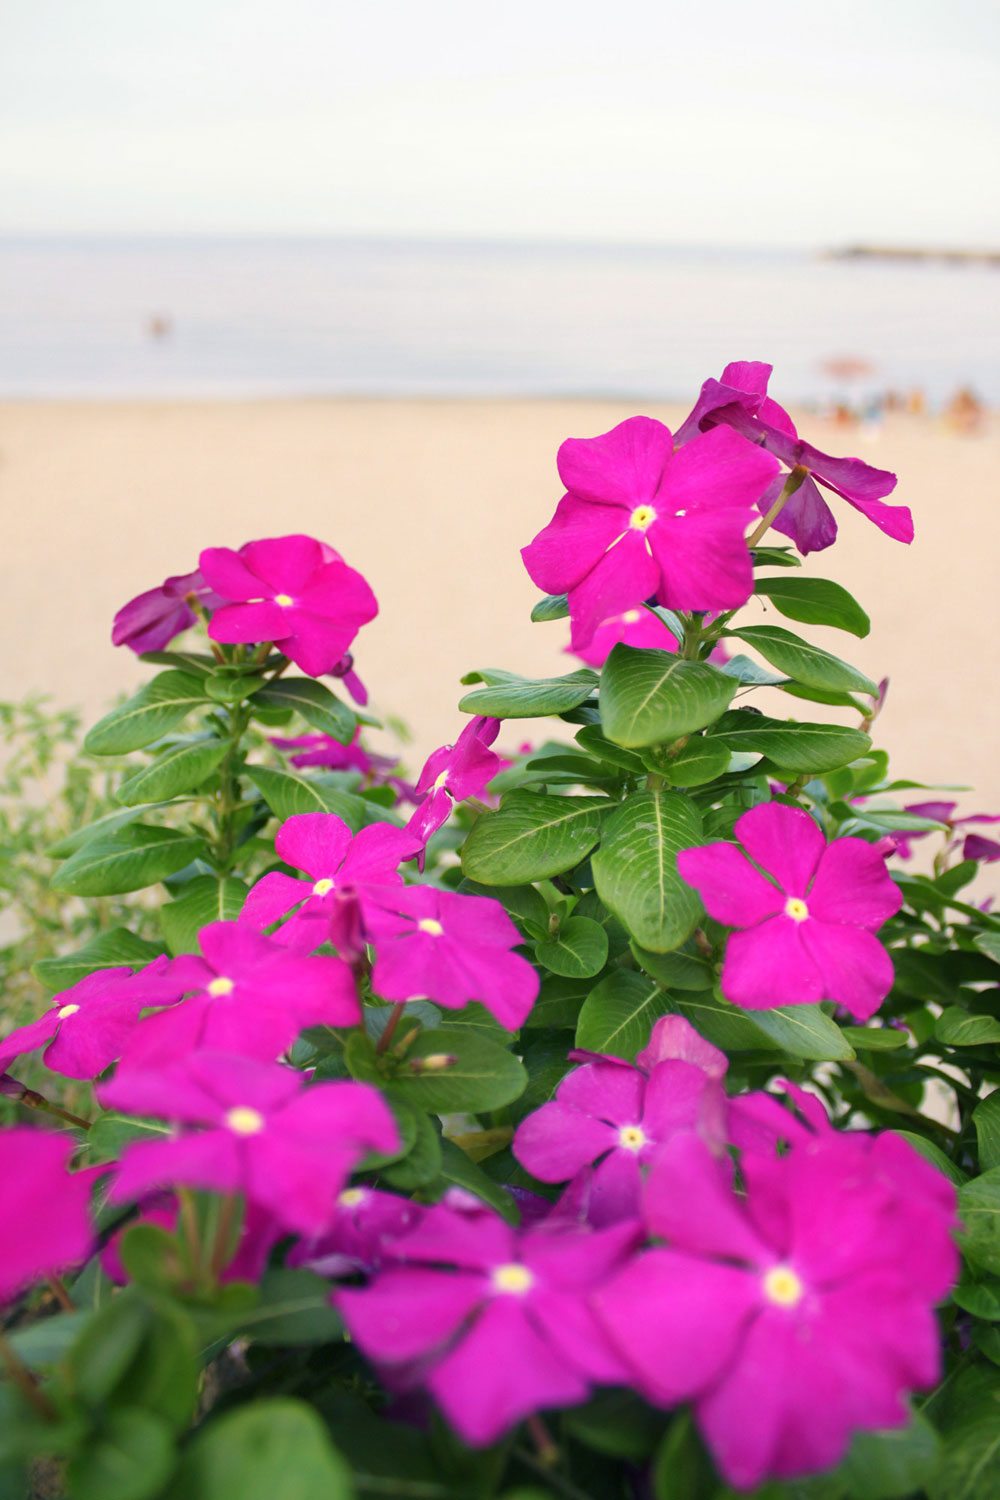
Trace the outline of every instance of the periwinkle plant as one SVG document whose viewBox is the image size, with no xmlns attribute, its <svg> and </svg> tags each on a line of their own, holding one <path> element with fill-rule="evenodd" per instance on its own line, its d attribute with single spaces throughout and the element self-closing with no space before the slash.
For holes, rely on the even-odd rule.
<svg viewBox="0 0 1000 1500">
<path fill-rule="evenodd" d="M 38 970 L 57 992 L 38 1018 L 0 1039 L 3 1094 L 26 1118 L 0 1134 L 3 1299 L 0 1492 L 29 1494 L 35 1463 L 54 1457 L 71 1500 L 221 1500 L 228 1495 L 502 1497 L 720 1500 L 735 1490 L 819 1500 L 985 1497 L 1000 1488 L 1000 1241 L 1000 920 L 960 894 L 997 845 L 979 834 L 956 838 L 955 803 L 927 799 L 897 807 L 886 756 L 870 740 L 885 686 L 759 612 L 867 635 L 862 606 L 767 534 L 780 531 L 804 555 L 831 545 L 837 526 L 820 486 L 908 542 L 910 512 L 886 502 L 894 476 L 812 448 L 767 393 L 769 366 L 739 362 L 706 384 L 678 434 L 644 416 L 559 450 L 564 499 L 524 553 L 544 622 L 568 618 L 578 669 L 541 681 L 486 667 L 467 676 L 466 726 L 410 780 L 365 745 L 367 690 L 354 669 L 355 637 L 378 608 L 368 583 L 325 543 L 295 534 L 219 549 L 119 610 L 113 636 L 162 670 L 87 736 L 92 755 L 143 755 L 116 785 L 119 810 L 63 841 L 53 889 L 84 900 L 150 889 L 159 892 L 159 942 L 118 927 Z M 42 1047 L 48 1073 L 94 1082 L 94 1118 L 84 1119 L 18 1082 L 21 1058 Z M 763 714 L 751 702 L 760 685 L 843 710 L 846 724 Z M 509 719 L 554 719 L 555 738 L 506 760 L 497 745 Z M 941 835 L 932 877 L 907 873 L 912 840 Z"/>
</svg>

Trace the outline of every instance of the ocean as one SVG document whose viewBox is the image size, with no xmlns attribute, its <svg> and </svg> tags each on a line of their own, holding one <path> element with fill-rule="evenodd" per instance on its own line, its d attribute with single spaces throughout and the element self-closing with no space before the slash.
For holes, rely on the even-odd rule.
<svg viewBox="0 0 1000 1500">
<path fill-rule="evenodd" d="M 177 239 L 0 238 L 0 397 L 11 399 L 326 396 L 601 396 L 691 400 L 701 381 L 734 358 L 767 360 L 777 367 L 771 390 L 781 401 L 821 404 L 844 399 L 860 404 L 877 392 L 920 390 L 933 407 L 967 385 L 989 405 L 1000 405 L 1000 270 L 981 266 L 836 259 L 801 252 L 371 239 L 230 237 Z M 861 371 L 853 377 L 825 367 L 835 360 L 855 361 Z"/>
</svg>

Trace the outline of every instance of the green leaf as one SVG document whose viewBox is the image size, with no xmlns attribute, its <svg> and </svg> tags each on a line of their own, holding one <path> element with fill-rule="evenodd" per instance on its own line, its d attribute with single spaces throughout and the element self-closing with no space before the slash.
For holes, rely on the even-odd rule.
<svg viewBox="0 0 1000 1500">
<path fill-rule="evenodd" d="M 870 737 L 860 731 L 831 724 L 778 720 L 746 710 L 730 710 L 708 732 L 723 739 L 733 750 L 761 753 L 781 768 L 797 773 L 819 773 L 836 769 L 864 755 L 871 745 Z"/>
<path fill-rule="evenodd" d="M 1000 1021 L 991 1016 L 971 1014 L 959 1006 L 949 1006 L 937 1020 L 934 1029 L 935 1039 L 947 1045 L 957 1047 L 968 1047 L 1000 1043 Z"/>
<path fill-rule="evenodd" d="M 607 739 L 597 726 L 589 725 L 580 729 L 575 736 L 578 745 L 584 750 L 605 762 L 632 774 L 644 775 L 647 769 L 644 760 L 639 754 L 616 745 Z"/>
<path fill-rule="evenodd" d="M 174 728 L 196 707 L 205 705 L 207 701 L 203 679 L 178 670 L 169 670 L 159 674 L 132 698 L 102 718 L 89 732 L 84 741 L 84 749 L 89 753 L 100 755 L 122 754 L 145 747 L 157 740 Z"/>
<path fill-rule="evenodd" d="M 701 815 L 693 802 L 679 792 L 647 791 L 633 795 L 607 820 L 600 847 L 591 862 L 598 896 L 641 946 L 655 952 L 666 952 L 679 946 L 690 936 L 703 914 L 702 902 L 692 887 L 682 880 L 677 870 L 677 854 L 683 849 L 694 847 L 703 842 Z"/>
<path fill-rule="evenodd" d="M 468 682 L 483 681 L 486 685 L 465 695 L 459 702 L 459 709 L 466 713 L 507 718 L 539 717 L 569 711 L 588 699 L 598 684 L 598 676 L 588 668 L 583 668 L 565 676 L 534 680 L 498 669 L 489 668 L 467 674 L 462 680 Z"/>
<path fill-rule="evenodd" d="M 946 1436 L 944 1448 L 935 1472 L 926 1482 L 927 1500 L 995 1500 L 1000 1490 L 1000 1413 L 988 1417 L 964 1422 Z"/>
<path fill-rule="evenodd" d="M 652 1025 L 672 1008 L 660 985 L 633 971 L 619 969 L 611 972 L 588 994 L 579 1015 L 575 1036 L 576 1046 L 633 1061 L 637 1053 L 647 1045 Z"/>
<path fill-rule="evenodd" d="M 59 957 L 38 960 L 32 967 L 32 974 L 47 988 L 58 991 L 70 988 L 80 980 L 99 970 L 123 965 L 136 969 L 143 967 L 162 953 L 162 948 L 146 941 L 123 927 L 115 927 L 98 934 L 77 952 Z"/>
<path fill-rule="evenodd" d="M 752 1012 L 752 1021 L 774 1047 L 795 1057 L 807 1060 L 849 1060 L 855 1057 L 854 1049 L 841 1030 L 822 1010 L 820 1006 L 803 1004 Z"/>
<path fill-rule="evenodd" d="M 883 1051 L 894 1050 L 908 1045 L 910 1039 L 906 1033 L 887 1026 L 844 1026 L 840 1028 L 842 1034 L 854 1048 Z"/>
<path fill-rule="evenodd" d="M 283 678 L 269 683 L 255 695 L 251 708 L 255 710 L 258 705 L 273 709 L 293 709 L 314 729 L 344 744 L 350 743 L 355 731 L 357 721 L 352 710 L 323 684 L 310 678 Z"/>
<path fill-rule="evenodd" d="M 207 851 L 206 841 L 202 836 L 182 833 L 174 829 L 134 824 L 109 837 L 96 839 L 86 844 L 60 867 L 51 881 L 52 890 L 78 896 L 102 896 L 134 891 L 159 882 L 176 873 Z"/>
<path fill-rule="evenodd" d="M 517 1098 L 527 1085 L 527 1075 L 521 1062 L 505 1048 L 481 1035 L 475 1027 L 437 1027 L 421 1033 L 406 1053 L 406 1059 L 392 1085 L 393 1094 L 415 1109 L 440 1114 L 468 1110 L 476 1112 L 499 1108 Z M 421 1061 L 429 1057 L 434 1060 L 431 1068 L 420 1070 Z"/>
<path fill-rule="evenodd" d="M 972 1118 L 977 1132 L 979 1161 L 980 1169 L 984 1172 L 1000 1166 L 1000 1088 L 988 1095 L 975 1109 Z"/>
<path fill-rule="evenodd" d="M 956 1305 L 980 1319 L 987 1321 L 1000 1321 L 1000 1280 L 991 1277 L 988 1281 L 961 1283 L 953 1289 L 952 1298 Z"/>
<path fill-rule="evenodd" d="M 282 821 L 296 814 L 319 811 L 337 814 L 355 833 L 370 823 L 382 821 L 399 822 L 394 813 L 362 797 L 329 784 L 318 777 L 308 777 L 296 771 L 247 764 L 244 772 L 257 787 L 271 811 Z"/>
<path fill-rule="evenodd" d="M 111 1112 L 100 1113 L 91 1126 L 88 1135 L 91 1159 L 95 1162 L 116 1160 L 127 1145 L 139 1140 L 163 1140 L 171 1135 L 172 1127 L 160 1121 L 147 1120 Z"/>
<path fill-rule="evenodd" d="M 754 1023 L 750 1013 L 721 998 L 710 989 L 699 992 L 675 991 L 669 995 L 669 1010 L 685 1017 L 706 1040 L 727 1051 L 772 1049 L 774 1045 Z"/>
<path fill-rule="evenodd" d="M 135 822 L 147 812 L 169 805 L 160 801 L 149 804 L 126 808 L 105 815 L 91 823 L 74 831 L 46 849 L 44 853 L 55 859 L 67 858 L 93 839 L 110 835 L 119 829 Z"/>
<path fill-rule="evenodd" d="M 221 763 L 228 752 L 229 746 L 212 735 L 173 744 L 161 751 L 153 761 L 125 781 L 115 793 L 116 800 L 127 806 L 165 800 L 198 787 Z"/>
<path fill-rule="evenodd" d="M 440 1175 L 442 1164 L 442 1139 L 436 1122 L 421 1110 L 412 1109 L 400 1099 L 393 1087 L 385 1090 L 398 1121 L 404 1110 L 408 1113 L 414 1125 L 414 1141 L 408 1153 L 382 1170 L 380 1175 L 389 1186 L 408 1192 L 431 1183 Z"/>
<path fill-rule="evenodd" d="M 91 1320 L 92 1312 L 82 1310 L 43 1318 L 6 1332 L 5 1336 L 19 1358 L 31 1370 L 41 1370 L 62 1361 L 68 1350 Z"/>
<path fill-rule="evenodd" d="M 218 879 L 212 875 L 198 876 L 186 884 L 178 898 L 162 906 L 159 913 L 162 930 L 171 955 L 199 952 L 197 934 L 201 928 L 213 922 L 235 920 L 240 914 L 248 892 L 247 884 L 238 878 L 229 876 Z"/>
<path fill-rule="evenodd" d="M 569 610 L 567 595 L 562 595 L 546 595 L 536 603 L 531 612 L 531 622 L 545 622 L 568 618 Z"/>
<path fill-rule="evenodd" d="M 517 1205 L 511 1196 L 489 1178 L 482 1170 L 454 1141 L 443 1139 L 441 1143 L 441 1163 L 440 1174 L 449 1185 L 459 1187 L 474 1194 L 492 1207 L 506 1219 L 515 1222 L 519 1219 Z"/>
<path fill-rule="evenodd" d="M 674 758 L 666 761 L 662 767 L 662 772 L 672 785 L 683 788 L 703 785 L 726 773 L 731 757 L 729 748 L 724 742 L 703 736 L 693 738 Z"/>
<path fill-rule="evenodd" d="M 339 1316 L 330 1303 L 330 1286 L 326 1280 L 309 1270 L 280 1268 L 266 1272 L 260 1285 L 261 1301 L 241 1319 L 241 1330 L 249 1334 L 255 1342 L 267 1345 L 307 1345 L 327 1343 L 341 1339 L 343 1330 Z"/>
<path fill-rule="evenodd" d="M 959 1237 L 963 1254 L 977 1265 L 994 1274 L 1000 1274 L 1000 1167 L 995 1167 L 959 1187 L 958 1200 L 959 1217 L 965 1229 Z"/>
<path fill-rule="evenodd" d="M 906 1428 L 883 1431 L 861 1431 L 856 1433 L 846 1457 L 835 1473 L 846 1482 L 852 1500 L 904 1500 L 922 1490 L 935 1473 L 940 1451 L 940 1438 L 928 1421 L 919 1414 L 915 1414 Z"/>
<path fill-rule="evenodd" d="M 724 712 L 737 689 L 737 682 L 706 663 L 689 662 L 670 652 L 633 648 L 620 643 L 613 648 L 603 668 L 600 681 L 600 709 L 602 730 L 608 739 L 629 749 L 671 741 L 708 725 Z"/>
<path fill-rule="evenodd" d="M 747 686 L 770 686 L 786 684 L 789 680 L 786 676 L 773 672 L 757 663 L 744 654 L 737 654 L 719 665 L 719 670 L 726 675 L 732 676 L 740 683 Z"/>
<path fill-rule="evenodd" d="M 162 1419 L 150 1412 L 137 1407 L 122 1407 L 109 1414 L 85 1448 L 70 1461 L 67 1472 L 68 1493 L 72 1500 L 149 1500 L 159 1495 L 170 1477 L 176 1462 L 174 1443 L 170 1429 Z"/>
<path fill-rule="evenodd" d="M 974 939 L 975 944 L 978 949 L 996 962 L 1000 964 L 1000 932 L 993 931 L 979 933 Z"/>
<path fill-rule="evenodd" d="M 320 1416 L 308 1405 L 291 1397 L 256 1397 L 251 1403 L 212 1417 L 200 1428 L 182 1455 L 175 1479 L 163 1500 L 290 1500 L 352 1500 L 354 1489 L 348 1467 L 332 1445 Z"/>
<path fill-rule="evenodd" d="M 468 878 L 486 885 L 509 885 L 535 881 L 574 868 L 599 840 L 601 815 L 615 804 L 603 798 L 542 795 L 518 790 L 505 796 L 499 810 L 481 815 L 467 837 L 462 853 L 462 869 Z"/>
<path fill-rule="evenodd" d="M 769 598 L 777 610 L 783 615 L 798 622 L 831 626 L 847 631 L 860 638 L 866 637 L 870 631 L 870 619 L 854 598 L 837 583 L 824 578 L 782 576 L 758 578 L 755 582 L 754 594 Z"/>
<path fill-rule="evenodd" d="M 606 962 L 608 955 L 608 936 L 602 924 L 584 916 L 573 916 L 564 921 L 557 932 L 536 943 L 534 952 L 539 962 L 552 973 L 569 978 L 587 978 L 598 974 Z"/>
<path fill-rule="evenodd" d="M 967 1180 L 966 1175 L 940 1148 L 925 1136 L 904 1130 L 896 1129 L 891 1132 L 905 1141 L 916 1151 L 939 1170 L 957 1186 L 963 1185 Z"/>
<path fill-rule="evenodd" d="M 829 691 L 861 691 L 876 697 L 878 691 L 877 684 L 849 664 L 778 626 L 746 626 L 725 634 L 735 636 L 751 646 L 775 667 L 806 686 Z"/>
<path fill-rule="evenodd" d="M 708 959 L 696 955 L 675 951 L 665 954 L 651 953 L 633 942 L 632 950 L 641 967 L 666 988 L 699 991 L 712 988 L 715 978 L 714 967 Z"/>
</svg>

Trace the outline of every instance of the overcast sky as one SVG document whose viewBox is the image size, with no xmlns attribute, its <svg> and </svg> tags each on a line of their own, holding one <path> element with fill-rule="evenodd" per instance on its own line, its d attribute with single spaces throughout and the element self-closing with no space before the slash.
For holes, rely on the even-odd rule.
<svg viewBox="0 0 1000 1500">
<path fill-rule="evenodd" d="M 0 232 L 194 233 L 226 231 L 500 236 L 705 244 L 824 245 L 858 240 L 989 245 L 1000 243 L 1000 9 L 983 0 L 708 0 L 682 5 L 670 0 L 216 0 L 0 0 Z"/>
</svg>

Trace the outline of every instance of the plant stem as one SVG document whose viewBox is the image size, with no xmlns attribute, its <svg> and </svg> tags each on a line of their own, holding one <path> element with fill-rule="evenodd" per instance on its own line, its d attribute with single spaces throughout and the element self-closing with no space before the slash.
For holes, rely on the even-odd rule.
<svg viewBox="0 0 1000 1500">
<path fill-rule="evenodd" d="M 210 1267 L 213 1277 L 217 1277 L 229 1260 L 229 1246 L 237 1210 L 237 1197 L 230 1193 L 224 1199 L 216 1230 L 215 1238 L 210 1260 Z"/>
<path fill-rule="evenodd" d="M 752 551 L 773 523 L 790 497 L 797 491 L 808 475 L 808 470 L 799 464 L 790 472 L 780 493 L 766 514 L 748 539 L 748 548 Z"/>
<path fill-rule="evenodd" d="M 569 1479 L 549 1467 L 528 1450 L 523 1448 L 514 1449 L 514 1456 L 526 1467 L 542 1477 L 567 1500 L 592 1500 L 591 1496 L 577 1486 Z"/>
<path fill-rule="evenodd" d="M 48 1276 L 46 1279 L 49 1286 L 58 1303 L 64 1311 L 73 1312 L 77 1310 L 76 1306 L 70 1297 L 64 1284 L 60 1278 L 55 1276 Z"/>
<path fill-rule="evenodd" d="M 392 1012 L 376 1045 L 375 1051 L 377 1056 L 383 1055 L 387 1049 L 393 1037 L 405 1011 L 405 1002 L 397 1002 L 393 1004 Z"/>
<path fill-rule="evenodd" d="M 19 1085 L 21 1092 L 10 1096 L 17 1098 L 18 1102 L 28 1108 L 40 1110 L 62 1119 L 76 1128 L 88 1131 L 92 1122 L 63 1109 L 35 1091 Z"/>
<path fill-rule="evenodd" d="M 11 1347 L 4 1333 L 0 1329 L 0 1363 L 13 1383 L 17 1386 L 36 1412 L 46 1421 L 55 1420 L 58 1414 L 50 1400 L 38 1386 L 31 1372 Z"/>
<path fill-rule="evenodd" d="M 239 753 L 241 737 L 246 727 L 248 715 L 243 705 L 231 705 L 229 709 L 229 745 L 220 769 L 220 782 L 216 809 L 217 837 L 215 843 L 216 861 L 222 874 L 228 873 L 231 864 L 235 835 L 233 816 L 241 805 L 240 784 L 234 766 Z"/>
<path fill-rule="evenodd" d="M 190 1191 L 179 1187 L 176 1191 L 179 1204 L 180 1220 L 191 1260 L 193 1274 L 196 1281 L 200 1280 L 202 1269 L 202 1250 L 194 1200 Z"/>
</svg>

